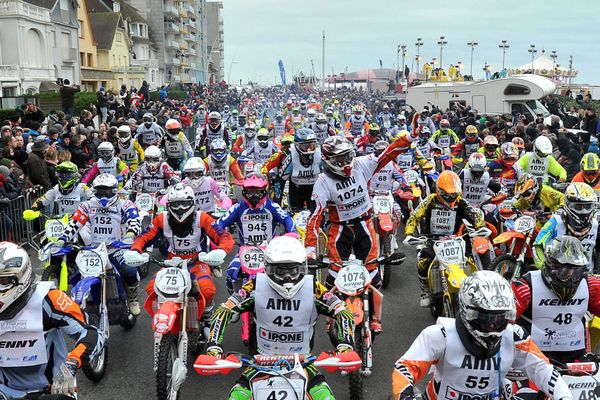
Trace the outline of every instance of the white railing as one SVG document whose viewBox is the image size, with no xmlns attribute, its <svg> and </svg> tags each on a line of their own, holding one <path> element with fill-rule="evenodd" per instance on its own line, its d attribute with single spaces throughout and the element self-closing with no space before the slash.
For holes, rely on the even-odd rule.
<svg viewBox="0 0 600 400">
<path fill-rule="evenodd" d="M 18 79 L 19 77 L 19 73 L 20 67 L 17 65 L 0 65 L 0 81 L 6 80 L 9 79 Z"/>
<path fill-rule="evenodd" d="M 164 13 L 167 14 L 171 15 L 176 16 L 178 15 L 178 11 L 173 5 L 169 4 L 165 4 Z"/>
<path fill-rule="evenodd" d="M 0 15 L 13 16 L 13 15 L 20 16 L 25 16 L 39 21 L 46 22 L 50 22 L 50 10 L 30 4 L 22 1 L 6 0 L 0 0 Z"/>
<path fill-rule="evenodd" d="M 181 63 L 179 59 L 177 58 L 173 58 L 172 60 L 172 64 L 175 65 L 180 65 Z"/>
</svg>

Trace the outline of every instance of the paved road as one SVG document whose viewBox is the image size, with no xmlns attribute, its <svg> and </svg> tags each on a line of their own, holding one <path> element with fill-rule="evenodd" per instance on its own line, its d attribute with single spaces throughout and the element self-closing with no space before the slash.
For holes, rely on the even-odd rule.
<svg viewBox="0 0 600 400">
<path fill-rule="evenodd" d="M 404 249 L 409 256 L 405 262 L 395 270 L 391 287 L 384 291 L 384 333 L 374 341 L 374 372 L 365 382 L 365 399 L 387 399 L 391 394 L 391 373 L 395 361 L 407 348 L 422 328 L 432 323 L 433 319 L 428 311 L 418 307 L 418 285 L 416 275 L 416 263 L 414 250 Z M 155 383 L 152 368 L 152 339 L 151 322 L 149 316 L 143 312 L 136 326 L 130 331 L 125 331 L 118 326 L 111 327 L 111 336 L 109 346 L 109 369 L 106 376 L 100 383 L 94 384 L 79 373 L 79 385 L 81 398 L 99 400 L 111 400 L 119 398 L 151 400 L 155 398 Z M 190 366 L 187 379 L 183 387 L 181 399 L 225 399 L 230 389 L 239 375 L 234 373 L 224 376 L 201 377 Z M 348 399 L 348 383 L 346 378 L 337 374 L 325 373 L 337 399 Z M 244 351 L 245 349 L 239 338 L 239 324 L 231 324 L 224 345 L 225 351 Z M 324 323 L 320 321 L 316 336 L 315 354 L 324 350 L 331 350 L 330 342 L 324 332 Z M 218 290 L 217 301 L 225 299 L 227 293 L 223 280 L 217 283 Z M 142 298 L 147 297 L 143 291 Z"/>
</svg>

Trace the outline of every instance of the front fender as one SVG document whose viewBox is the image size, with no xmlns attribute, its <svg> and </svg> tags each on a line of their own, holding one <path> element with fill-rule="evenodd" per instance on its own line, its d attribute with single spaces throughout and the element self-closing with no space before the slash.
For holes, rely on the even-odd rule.
<svg viewBox="0 0 600 400">
<path fill-rule="evenodd" d="M 160 307 L 154 315 L 153 317 L 152 330 L 159 334 L 174 333 L 179 333 L 179 326 L 174 323 L 178 320 L 179 312 L 182 306 L 180 303 L 170 301 L 166 301 L 160 305 Z"/>
<path fill-rule="evenodd" d="M 446 267 L 447 278 L 449 289 L 449 291 L 454 292 L 458 291 L 462 282 L 467 276 L 464 271 L 460 264 L 451 264 Z"/>
<path fill-rule="evenodd" d="M 379 226 L 382 232 L 390 232 L 393 230 L 394 226 L 391 214 L 387 213 L 382 213 L 377 216 Z"/>
<path fill-rule="evenodd" d="M 94 296 L 94 300 L 96 300 L 93 291 L 92 291 L 95 285 L 100 285 L 101 282 L 99 277 L 85 277 L 74 285 L 72 289 L 72 294 L 74 299 L 77 304 L 81 305 L 84 299 L 90 295 Z"/>
<path fill-rule="evenodd" d="M 519 232 L 513 231 L 507 231 L 505 232 L 504 232 L 499 235 L 493 240 L 494 244 L 498 244 L 503 243 L 515 238 L 520 239 L 524 239 L 525 235 Z"/>
</svg>

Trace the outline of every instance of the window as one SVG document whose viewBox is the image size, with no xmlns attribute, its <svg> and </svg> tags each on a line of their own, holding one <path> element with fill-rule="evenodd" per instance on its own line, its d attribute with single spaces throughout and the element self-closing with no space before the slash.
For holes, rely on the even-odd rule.
<svg viewBox="0 0 600 400">
<path fill-rule="evenodd" d="M 50 39 L 52 43 L 52 47 L 55 48 L 57 47 L 56 32 L 55 30 L 52 30 L 50 35 Z"/>
<path fill-rule="evenodd" d="M 504 93 L 506 95 L 526 95 L 530 94 L 530 90 L 527 86 L 516 84 L 510 84 L 505 88 Z"/>
<path fill-rule="evenodd" d="M 94 66 L 93 61 L 93 54 L 91 53 L 87 53 L 87 66 L 92 67 Z"/>
<path fill-rule="evenodd" d="M 69 0 L 60 0 L 60 9 L 63 10 L 69 10 Z"/>
<path fill-rule="evenodd" d="M 116 42 L 122 42 L 122 34 L 119 32 L 117 32 L 116 35 Z"/>
<path fill-rule="evenodd" d="M 151 82 L 153 82 L 154 83 L 156 79 L 156 72 L 155 70 L 151 70 Z"/>
<path fill-rule="evenodd" d="M 139 29 L 139 25 L 137 24 L 134 24 L 130 25 L 131 34 L 138 36 L 140 36 Z"/>
<path fill-rule="evenodd" d="M 81 52 L 79 53 L 80 57 L 80 62 L 81 66 L 85 67 L 86 65 L 87 67 L 85 53 Z"/>
<path fill-rule="evenodd" d="M 64 49 L 68 49 L 71 48 L 71 38 L 69 33 L 62 32 L 61 37 L 62 48 Z"/>
<path fill-rule="evenodd" d="M 82 20 L 78 20 L 78 34 L 79 38 L 84 38 L 83 22 Z"/>
<path fill-rule="evenodd" d="M 2 96 L 5 97 L 12 97 L 16 96 L 16 87 L 5 87 L 3 88 L 2 89 Z"/>
</svg>

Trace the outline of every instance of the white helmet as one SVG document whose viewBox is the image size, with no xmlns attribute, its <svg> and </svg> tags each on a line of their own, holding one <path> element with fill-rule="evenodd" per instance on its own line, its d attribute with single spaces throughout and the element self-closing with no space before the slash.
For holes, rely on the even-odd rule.
<svg viewBox="0 0 600 400">
<path fill-rule="evenodd" d="M 161 164 L 162 158 L 162 153 L 160 149 L 156 146 L 152 145 L 147 148 L 144 155 L 145 163 L 147 169 L 149 173 L 154 173 L 158 172 Z"/>
<path fill-rule="evenodd" d="M 481 153 L 476 152 L 470 155 L 468 161 L 468 166 L 472 173 L 473 172 L 480 173 L 482 174 L 485 170 L 487 166 L 487 160 L 485 156 Z"/>
<path fill-rule="evenodd" d="M 100 143 L 97 149 L 98 156 L 106 163 L 110 162 L 114 156 L 114 147 L 112 143 L 107 141 Z"/>
<path fill-rule="evenodd" d="M 208 117 L 209 121 L 212 120 L 218 120 L 219 122 L 221 121 L 221 117 L 220 113 L 216 111 L 211 111 L 213 112 L 210 112 Z"/>
<path fill-rule="evenodd" d="M 303 284 L 304 278 L 308 271 L 306 260 L 306 250 L 301 242 L 293 237 L 285 236 L 282 236 L 273 238 L 267 246 L 264 257 L 267 277 L 270 287 L 286 299 L 291 299 L 299 291 Z"/>
<path fill-rule="evenodd" d="M 180 223 L 182 223 L 195 212 L 195 197 L 193 189 L 189 186 L 182 183 L 177 183 L 176 185 L 169 188 L 167 194 L 167 209 L 170 216 Z"/>
<path fill-rule="evenodd" d="M 131 139 L 131 128 L 127 125 L 121 125 L 117 130 L 118 140 L 121 144 L 125 144 L 129 142 Z"/>
<path fill-rule="evenodd" d="M 552 145 L 550 140 L 545 136 L 540 136 L 534 140 L 534 150 L 537 155 L 542 158 L 544 158 L 552 153 Z"/>
<path fill-rule="evenodd" d="M 206 171 L 206 167 L 204 161 L 199 157 L 192 157 L 186 161 L 183 172 L 188 179 L 192 187 L 195 188 L 199 187 L 205 179 Z"/>
<path fill-rule="evenodd" d="M 497 273 L 492 271 L 477 271 L 466 278 L 463 282 L 458 293 L 459 305 L 459 314 L 460 320 L 468 332 L 470 338 L 460 338 L 467 349 L 473 344 L 469 339 L 473 339 L 478 349 L 484 353 L 486 359 L 497 353 L 503 333 L 509 322 L 516 318 L 516 313 L 514 296 L 509 282 Z M 464 343 L 465 339 L 469 343 Z"/>
<path fill-rule="evenodd" d="M 22 247 L 10 242 L 0 242 L 0 320 L 5 320 L 10 319 L 18 313 L 27 303 L 29 291 L 35 279 L 32 269 L 30 259 L 28 254 Z M 23 301 L 15 303 L 22 296 Z"/>
<path fill-rule="evenodd" d="M 97 176 L 94 180 L 92 184 L 92 189 L 93 193 L 99 204 L 103 207 L 108 207 L 114 204 L 118 199 L 117 193 L 118 191 L 118 182 L 115 176 L 106 173 Z"/>
<path fill-rule="evenodd" d="M 309 118 L 313 118 L 316 116 L 316 112 L 315 109 L 312 108 L 307 110 L 307 115 Z"/>
</svg>

